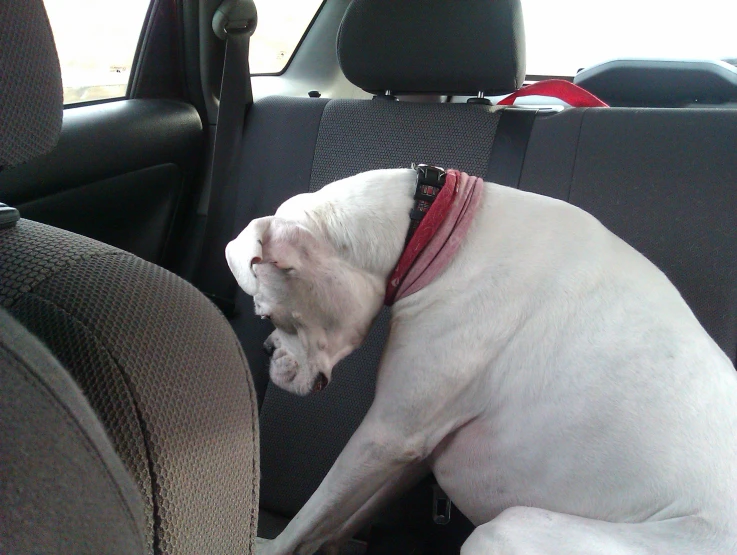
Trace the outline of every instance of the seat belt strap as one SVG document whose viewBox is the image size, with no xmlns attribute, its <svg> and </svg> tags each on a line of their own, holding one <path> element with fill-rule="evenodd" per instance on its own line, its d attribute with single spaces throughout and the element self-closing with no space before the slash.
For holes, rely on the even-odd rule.
<svg viewBox="0 0 737 555">
<path fill-rule="evenodd" d="M 210 188 L 207 217 L 197 269 L 193 280 L 196 286 L 228 316 L 234 312 L 237 283 L 229 269 L 225 257 L 225 247 L 232 237 L 238 188 L 238 165 L 241 141 L 246 117 L 253 100 L 248 59 L 250 37 L 256 28 L 256 9 L 252 0 L 226 0 L 217 10 L 213 19 L 213 31 L 226 43 L 210 179 Z"/>
<path fill-rule="evenodd" d="M 519 187 L 526 152 L 533 125 L 538 112 L 537 109 L 510 108 L 502 110 L 493 144 L 484 180 L 515 188 Z"/>
</svg>

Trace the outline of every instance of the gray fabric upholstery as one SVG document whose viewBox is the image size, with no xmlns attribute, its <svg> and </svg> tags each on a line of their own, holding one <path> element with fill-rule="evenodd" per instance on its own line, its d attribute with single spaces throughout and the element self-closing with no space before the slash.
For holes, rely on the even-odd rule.
<svg viewBox="0 0 737 555">
<path fill-rule="evenodd" d="M 0 167 L 16 165 L 49 151 L 56 145 L 60 133 L 63 114 L 63 102 L 61 72 L 52 33 L 42 0 L 0 1 Z"/>
<path fill-rule="evenodd" d="M 612 231 L 648 257 L 673 281 L 704 327 L 734 362 L 737 358 L 737 198 L 735 194 L 737 179 L 737 111 L 702 109 L 677 110 L 589 109 L 568 111 L 536 122 L 530 140 L 520 188 L 569 201 L 597 217 Z"/>
<path fill-rule="evenodd" d="M 366 170 L 390 167 L 407 167 L 413 162 L 424 162 L 458 168 L 480 176 L 485 173 L 499 117 L 487 107 L 476 105 L 395 103 L 377 99 L 364 101 L 332 100 L 325 107 L 316 140 L 309 190 L 314 191 L 330 182 Z M 317 487 L 363 418 L 373 398 L 376 372 L 388 331 L 388 309 L 379 316 L 365 344 L 336 367 L 330 387 L 318 394 L 302 398 L 288 393 L 269 383 L 261 410 L 262 466 L 261 496 L 263 508 L 289 516 L 295 514 Z M 282 190 L 280 202 L 300 191 L 292 191 L 264 175 L 263 190 Z M 243 320 L 239 326 L 240 336 L 254 334 Z M 258 329 L 252 307 L 248 305 L 249 316 L 252 331 Z M 244 153 L 253 147 L 245 142 Z"/>
<path fill-rule="evenodd" d="M 367 91 L 378 93 L 390 90 L 394 93 L 475 94 L 480 91 L 490 94 L 508 93 L 522 86 L 525 75 L 525 47 L 522 11 L 519 0 L 464 0 L 461 4 L 444 0 L 353 0 L 345 14 L 338 35 L 337 48 L 340 67 L 350 82 Z"/>
<path fill-rule="evenodd" d="M 490 106 L 476 105 L 408 103 L 376 99 L 369 101 L 334 100 L 325 107 L 316 146 L 309 190 L 314 191 L 329 183 L 370 169 L 383 168 L 409 167 L 412 162 L 424 162 L 448 168 L 460 168 L 473 175 L 485 174 L 500 114 L 492 112 Z"/>
<path fill-rule="evenodd" d="M 249 552 L 256 525 L 258 490 L 258 469 L 256 404 L 250 373 L 242 352 L 229 324 L 208 300 L 187 283 L 159 267 L 101 243 L 22 219 L 17 227 L 0 231 L 0 303 L 51 348 L 80 386 L 109 433 L 112 443 L 138 484 L 145 508 L 147 545 L 158 553 L 224 553 Z"/>
<path fill-rule="evenodd" d="M 10 554 L 35 553 L 147 553 L 143 505 L 138 490 L 79 388 L 44 346 L 0 308 L 0 456 L 0 552 Z"/>
</svg>

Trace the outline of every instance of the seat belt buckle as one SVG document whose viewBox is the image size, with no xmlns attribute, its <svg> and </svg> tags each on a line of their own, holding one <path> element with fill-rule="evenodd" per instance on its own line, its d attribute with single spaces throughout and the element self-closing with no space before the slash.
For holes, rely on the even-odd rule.
<svg viewBox="0 0 737 555">
<path fill-rule="evenodd" d="M 433 522 L 440 525 L 447 525 L 450 521 L 451 516 L 452 502 L 444 491 L 437 484 L 433 484 L 432 487 L 433 491 L 432 514 Z"/>
</svg>

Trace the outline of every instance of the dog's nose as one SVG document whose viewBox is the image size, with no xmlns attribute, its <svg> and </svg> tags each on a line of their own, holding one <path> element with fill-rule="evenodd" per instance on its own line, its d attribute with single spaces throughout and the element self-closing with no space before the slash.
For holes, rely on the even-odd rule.
<svg viewBox="0 0 737 555">
<path fill-rule="evenodd" d="M 266 354 L 268 357 L 272 357 L 273 354 L 275 350 L 275 345 L 271 342 L 267 340 L 263 345 L 263 350 Z"/>
</svg>

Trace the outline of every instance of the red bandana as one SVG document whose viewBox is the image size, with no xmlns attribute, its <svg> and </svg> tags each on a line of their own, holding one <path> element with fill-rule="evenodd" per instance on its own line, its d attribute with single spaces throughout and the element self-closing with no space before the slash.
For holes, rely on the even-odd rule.
<svg viewBox="0 0 737 555">
<path fill-rule="evenodd" d="M 390 306 L 402 298 L 416 292 L 431 282 L 448 264 L 459 247 L 469 228 L 480 202 L 483 191 L 483 182 L 481 178 L 471 176 L 457 170 L 448 170 L 445 183 L 404 250 L 388 282 L 385 297 L 385 304 Z"/>
</svg>

